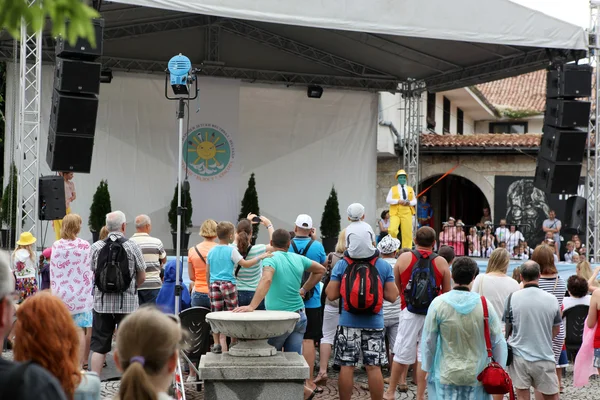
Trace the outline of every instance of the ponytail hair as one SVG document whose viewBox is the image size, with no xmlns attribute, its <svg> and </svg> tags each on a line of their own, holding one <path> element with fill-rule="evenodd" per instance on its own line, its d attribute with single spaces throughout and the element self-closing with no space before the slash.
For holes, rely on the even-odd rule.
<svg viewBox="0 0 600 400">
<path fill-rule="evenodd" d="M 182 338 L 182 331 L 178 322 L 155 308 L 149 307 L 143 307 L 126 317 L 120 325 L 117 335 L 117 357 L 123 373 L 118 396 L 120 400 L 157 400 L 158 396 L 152 383 L 152 379 L 162 373 L 165 367 L 172 359 L 176 359 Z M 147 332 L 153 332 L 149 336 Z"/>
<path fill-rule="evenodd" d="M 250 244 L 253 231 L 252 224 L 249 220 L 245 219 L 239 222 L 236 229 L 237 237 L 237 246 L 238 250 L 243 257 L 247 256 L 248 250 Z"/>
</svg>

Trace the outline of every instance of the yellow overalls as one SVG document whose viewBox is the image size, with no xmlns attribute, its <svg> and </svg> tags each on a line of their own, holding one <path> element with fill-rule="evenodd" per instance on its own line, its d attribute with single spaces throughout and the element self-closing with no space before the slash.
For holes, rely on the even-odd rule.
<svg viewBox="0 0 600 400">
<path fill-rule="evenodd" d="M 389 234 L 394 238 L 397 238 L 399 231 L 399 226 L 401 231 L 401 244 L 402 248 L 412 248 L 412 241 L 413 237 L 412 226 L 412 220 L 415 213 L 415 208 L 411 206 L 406 206 L 397 204 L 395 205 L 390 205 L 389 211 L 390 213 L 390 224 L 388 230 Z M 397 184 L 391 188 L 392 192 L 392 198 L 399 201 L 401 198 Z M 407 191 L 407 197 L 409 202 L 415 198 L 413 187 L 405 186 Z"/>
</svg>

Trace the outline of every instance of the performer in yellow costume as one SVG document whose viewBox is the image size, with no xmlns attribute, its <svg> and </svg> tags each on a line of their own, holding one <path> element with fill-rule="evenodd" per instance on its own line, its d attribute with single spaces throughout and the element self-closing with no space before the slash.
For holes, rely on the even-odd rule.
<svg viewBox="0 0 600 400">
<path fill-rule="evenodd" d="M 72 180 L 74 175 L 73 172 L 60 172 L 59 175 L 63 176 L 64 182 L 65 192 L 66 210 L 66 214 L 70 214 L 71 210 L 70 205 L 76 198 L 75 186 Z M 56 240 L 60 240 L 61 238 L 62 219 L 53 221 L 53 226 L 55 233 Z"/>
<path fill-rule="evenodd" d="M 398 238 L 399 226 L 401 231 L 401 246 L 404 248 L 412 248 L 413 230 L 413 217 L 415 213 L 415 208 L 417 201 L 413 188 L 407 185 L 407 173 L 403 170 L 399 170 L 396 174 L 396 178 L 398 185 L 391 187 L 387 197 L 386 201 L 390 206 L 390 222 L 388 230 L 389 234 L 394 238 Z"/>
</svg>

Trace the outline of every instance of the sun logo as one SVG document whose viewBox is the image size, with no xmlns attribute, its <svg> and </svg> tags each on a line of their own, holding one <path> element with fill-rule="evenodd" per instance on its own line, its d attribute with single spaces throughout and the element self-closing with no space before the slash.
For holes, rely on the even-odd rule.
<svg viewBox="0 0 600 400">
<path fill-rule="evenodd" d="M 202 177 L 213 177 L 227 171 L 225 169 L 232 159 L 232 153 L 229 140 L 227 134 L 217 129 L 213 129 L 212 126 L 195 130 L 189 133 L 186 140 L 186 146 L 184 149 L 184 155 L 186 163 L 191 170 Z"/>
</svg>

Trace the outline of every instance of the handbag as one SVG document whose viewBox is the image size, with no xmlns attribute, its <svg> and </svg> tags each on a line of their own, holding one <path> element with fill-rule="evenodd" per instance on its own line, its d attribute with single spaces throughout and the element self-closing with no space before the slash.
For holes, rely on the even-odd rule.
<svg viewBox="0 0 600 400">
<path fill-rule="evenodd" d="M 508 373 L 503 369 L 501 365 L 494 361 L 491 347 L 491 343 L 489 327 L 489 317 L 487 303 L 485 297 L 481 296 L 481 300 L 484 314 L 484 333 L 486 345 L 487 355 L 489 362 L 482 372 L 477 377 L 478 381 L 480 381 L 485 391 L 489 394 L 504 394 L 509 393 L 510 397 L 510 400 L 515 400 L 514 391 L 512 381 Z"/>
</svg>

